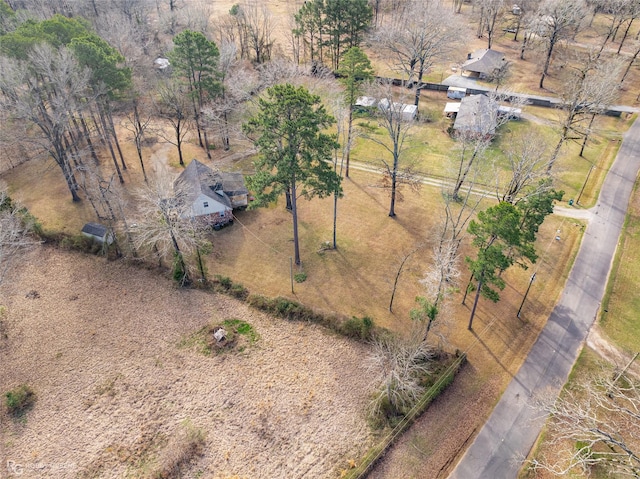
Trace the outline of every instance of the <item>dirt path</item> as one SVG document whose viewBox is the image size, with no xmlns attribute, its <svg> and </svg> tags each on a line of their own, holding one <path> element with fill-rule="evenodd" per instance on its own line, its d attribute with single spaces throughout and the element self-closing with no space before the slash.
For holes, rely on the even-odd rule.
<svg viewBox="0 0 640 479">
<path fill-rule="evenodd" d="M 167 444 L 188 425 L 206 433 L 204 450 L 181 477 L 321 478 L 337 476 L 336 466 L 360 455 L 372 440 L 364 415 L 374 378 L 365 370 L 366 347 L 309 325 L 288 323 L 265 316 L 230 298 L 191 290 L 180 290 L 154 272 L 133 268 L 121 263 L 40 247 L 27 258 L 24 269 L 13 277 L 10 290 L 4 292 L 8 338 L 0 343 L 0 388 L 2 392 L 26 382 L 37 393 L 37 403 L 21 423 L 0 412 L 0 464 L 20 464 L 21 478 L 147 477 L 160 459 L 168 455 Z M 179 347 L 180 341 L 207 324 L 234 317 L 251 323 L 261 338 L 246 350 L 207 357 L 189 347 Z"/>
<path fill-rule="evenodd" d="M 627 354 L 619 349 L 616 345 L 612 344 L 605 336 L 599 324 L 596 323 L 591 329 L 587 338 L 587 345 L 596 352 L 604 359 L 615 366 L 616 370 L 621 370 L 627 366 L 632 359 L 633 355 Z M 640 378 L 640 361 L 637 360 L 630 365 L 626 372 Z"/>
</svg>

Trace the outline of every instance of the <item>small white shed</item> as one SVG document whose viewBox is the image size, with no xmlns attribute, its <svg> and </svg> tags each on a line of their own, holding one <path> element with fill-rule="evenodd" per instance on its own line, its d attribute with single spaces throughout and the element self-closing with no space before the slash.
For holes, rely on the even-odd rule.
<svg viewBox="0 0 640 479">
<path fill-rule="evenodd" d="M 466 88 L 450 86 L 447 91 L 447 97 L 451 99 L 461 99 L 465 97 L 466 95 Z"/>
<path fill-rule="evenodd" d="M 461 103 L 457 102 L 447 102 L 444 109 L 444 113 L 447 117 L 452 118 L 456 116 L 459 111 Z"/>
<path fill-rule="evenodd" d="M 417 111 L 417 107 L 414 105 L 408 104 L 404 104 L 403 107 L 402 113 L 402 117 L 404 121 L 408 121 L 412 120 L 416 117 Z"/>
<path fill-rule="evenodd" d="M 82 231 L 83 235 L 91 238 L 100 243 L 112 244 L 114 240 L 113 234 L 109 230 L 106 226 L 96 223 L 88 223 L 83 226 Z"/>
</svg>

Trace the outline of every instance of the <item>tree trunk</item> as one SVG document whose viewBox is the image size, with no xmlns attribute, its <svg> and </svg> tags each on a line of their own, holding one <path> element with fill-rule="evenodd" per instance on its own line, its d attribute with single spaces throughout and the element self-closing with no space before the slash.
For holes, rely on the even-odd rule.
<svg viewBox="0 0 640 479">
<path fill-rule="evenodd" d="M 97 121 L 95 114 L 92 107 L 90 106 L 89 105 L 89 110 L 91 118 L 92 121 L 97 131 L 99 140 L 105 148 L 107 146 L 106 139 L 105 141 L 106 134 L 105 132 L 101 132 L 101 123 Z"/>
<path fill-rule="evenodd" d="M 194 119 L 195 121 L 198 138 L 199 146 L 203 148 L 204 148 L 202 136 L 200 126 L 198 107 L 196 103 L 196 99 L 194 98 L 193 97 L 192 102 L 194 113 Z M 193 89 L 191 89 L 191 92 L 193 92 Z"/>
<path fill-rule="evenodd" d="M 421 65 L 418 74 L 416 86 L 416 91 L 414 100 L 414 104 L 418 109 L 420 100 L 421 92 L 421 87 L 424 71 L 424 65 Z"/>
<path fill-rule="evenodd" d="M 345 177 L 348 178 L 349 176 L 350 157 L 351 141 L 352 130 L 353 114 L 353 105 L 350 105 L 349 113 L 348 118 L 347 141 L 346 150 L 346 158 Z"/>
<path fill-rule="evenodd" d="M 137 101 L 134 104 L 134 120 L 135 124 L 134 126 L 135 144 L 142 170 L 145 183 L 149 181 L 148 180 L 144 164 L 142 152 L 142 138 L 144 129 L 141 123 L 140 118 Z"/>
<path fill-rule="evenodd" d="M 477 306 L 481 292 L 481 289 L 483 285 L 483 273 L 481 273 L 481 279 L 479 280 L 477 289 L 472 309 L 468 326 L 468 330 L 472 330 L 472 326 L 474 317 L 476 312 Z"/>
<path fill-rule="evenodd" d="M 179 262 L 183 272 L 183 276 L 181 282 L 181 286 L 185 285 L 190 283 L 190 280 L 187 269 L 182 252 L 180 249 L 173 231 L 170 231 L 170 234 L 176 256 Z"/>
<path fill-rule="evenodd" d="M 295 264 L 299 266 L 301 264 L 299 247 L 298 226 L 297 209 L 296 186 L 296 179 L 294 174 L 292 178 L 291 187 L 291 198 L 292 212 L 294 244 L 294 258 Z"/>
<path fill-rule="evenodd" d="M 184 163 L 182 149 L 182 138 L 180 130 L 180 127 L 177 127 L 176 132 L 176 144 L 179 156 L 179 164 L 182 166 L 186 165 Z"/>
<path fill-rule="evenodd" d="M 545 75 L 548 75 L 548 68 L 549 68 L 552 55 L 555 46 L 557 33 L 555 31 L 549 40 L 549 46 L 547 50 L 547 53 L 543 70 L 543 74 L 540 88 L 542 88 L 542 83 Z"/>
<path fill-rule="evenodd" d="M 524 56 L 528 41 L 528 38 L 529 36 L 526 32 L 523 36 L 523 40 L 521 46 L 520 59 L 523 60 L 525 59 Z"/>
<path fill-rule="evenodd" d="M 124 180 L 119 166 L 117 160 L 114 150 L 109 137 L 108 130 L 105 120 L 103 115 L 99 111 L 99 117 L 101 120 L 103 131 L 105 132 L 104 139 L 110 151 L 119 180 L 121 184 L 124 184 Z"/>
<path fill-rule="evenodd" d="M 467 163 L 466 168 L 462 171 L 463 167 L 462 163 L 459 171 L 458 180 L 456 184 L 452 193 L 453 199 L 457 201 L 459 198 L 459 192 L 473 164 L 474 163 L 478 153 L 478 149 L 476 147 L 473 154 Z"/>
<path fill-rule="evenodd" d="M 583 153 L 585 149 L 589 136 L 589 135 L 591 128 L 596 116 L 596 113 L 593 113 L 589 123 L 589 125 L 585 134 L 581 148 L 579 156 L 583 158 Z"/>
<path fill-rule="evenodd" d="M 467 286 L 465 290 L 465 295 L 464 293 L 463 299 L 461 304 L 464 305 L 465 305 L 466 299 L 468 295 L 469 290 L 472 283 L 473 278 L 473 274 L 471 274 L 471 276 L 469 280 L 468 281 Z"/>
<path fill-rule="evenodd" d="M 563 131 L 560 139 L 554 150 L 554 151 L 547 167 L 547 173 L 550 172 L 559 154 L 561 148 L 567 138 L 568 132 L 568 127 L 563 127 Z"/>
<path fill-rule="evenodd" d="M 94 148 L 89 129 L 83 116 L 80 116 L 80 121 L 86 140 L 90 150 L 91 155 L 96 165 L 100 162 L 97 156 L 95 148 Z"/>
<path fill-rule="evenodd" d="M 110 131 L 116 145 L 121 162 L 123 170 L 127 170 L 127 168 L 119 143 L 118 139 L 113 120 L 112 113 L 109 103 L 107 101 L 106 107 L 107 111 L 106 112 L 109 123 Z"/>
<path fill-rule="evenodd" d="M 207 279 L 206 277 L 206 273 L 204 265 L 199 248 L 196 248 L 197 259 L 199 271 L 201 275 L 201 279 L 203 283 L 206 283 Z"/>
<path fill-rule="evenodd" d="M 287 187 L 285 191 L 286 207 L 285 205 L 286 210 L 291 211 L 292 211 L 292 208 L 291 191 L 289 187 Z"/>
<path fill-rule="evenodd" d="M 625 30 L 624 34 L 616 54 L 620 54 L 621 50 L 623 47 L 624 43 L 627 38 L 629 32 L 635 18 L 631 18 Z"/>
<path fill-rule="evenodd" d="M 207 132 L 205 128 L 203 128 L 203 133 L 204 141 L 205 145 L 204 148 L 206 152 L 208 159 L 210 159 L 212 158 L 211 153 L 209 148 L 209 144 Z"/>
<path fill-rule="evenodd" d="M 226 110 L 223 114 L 223 133 L 222 137 L 223 149 L 227 152 L 230 148 L 230 142 L 229 133 L 228 116 Z"/>
<path fill-rule="evenodd" d="M 390 206 L 389 217 L 396 217 L 395 211 L 396 191 L 397 185 L 396 187 L 397 177 L 397 160 L 394 160 L 394 167 L 391 173 L 391 195 Z"/>
<path fill-rule="evenodd" d="M 620 83 L 624 82 L 624 81 L 628 74 L 635 61 L 640 53 L 640 46 L 636 51 L 631 60 L 628 64 L 626 69 L 620 81 Z"/>
<path fill-rule="evenodd" d="M 77 193 L 78 186 L 70 164 L 63 149 L 62 144 L 56 145 L 58 159 L 57 163 L 58 163 L 62 170 L 69 190 L 72 196 L 72 201 L 77 202 L 81 201 L 81 200 Z"/>
</svg>

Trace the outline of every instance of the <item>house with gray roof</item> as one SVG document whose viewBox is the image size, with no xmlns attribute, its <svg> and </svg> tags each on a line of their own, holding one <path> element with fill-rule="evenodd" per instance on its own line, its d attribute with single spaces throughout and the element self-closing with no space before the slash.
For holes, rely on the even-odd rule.
<svg viewBox="0 0 640 479">
<path fill-rule="evenodd" d="M 471 95 L 462 99 L 452 128 L 459 134 L 471 135 L 481 137 L 490 137 L 495 135 L 498 115 L 498 103 L 484 95 Z"/>
<path fill-rule="evenodd" d="M 490 49 L 479 49 L 471 53 L 469 53 L 466 61 L 462 64 L 461 68 L 462 72 L 467 74 L 470 77 L 474 77 L 482 79 L 491 78 L 504 67 L 507 62 L 504 53 Z"/>
<path fill-rule="evenodd" d="M 248 203 L 248 191 L 244 183 L 244 179 L 242 173 L 225 173 L 217 172 L 194 158 L 174 182 L 174 189 L 177 198 L 189 206 L 192 216 L 214 225 L 222 225 L 232 222 L 234 209 L 245 209 Z"/>
</svg>

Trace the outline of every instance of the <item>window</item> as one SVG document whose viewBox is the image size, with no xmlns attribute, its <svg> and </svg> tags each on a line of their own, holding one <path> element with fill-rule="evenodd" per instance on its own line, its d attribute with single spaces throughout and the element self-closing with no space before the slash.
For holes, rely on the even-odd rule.
<svg viewBox="0 0 640 479">
<path fill-rule="evenodd" d="M 204 208 L 208 208 L 209 205 L 208 202 L 204 202 L 203 204 Z"/>
</svg>

